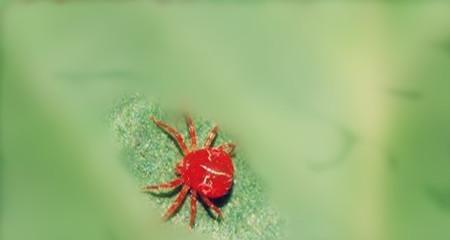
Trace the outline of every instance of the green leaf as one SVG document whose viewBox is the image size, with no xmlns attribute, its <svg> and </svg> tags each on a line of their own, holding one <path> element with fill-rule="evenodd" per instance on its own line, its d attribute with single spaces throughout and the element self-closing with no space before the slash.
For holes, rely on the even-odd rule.
<svg viewBox="0 0 450 240">
<path fill-rule="evenodd" d="M 114 109 L 112 116 L 113 127 L 118 135 L 120 141 L 124 147 L 126 165 L 134 176 L 138 179 L 141 185 L 165 182 L 175 177 L 174 166 L 183 157 L 172 139 L 147 118 L 151 115 L 171 123 L 187 138 L 187 129 L 182 121 L 174 122 L 169 121 L 167 113 L 163 111 L 159 105 L 146 101 L 140 94 L 123 98 Z M 194 230 L 212 235 L 214 239 L 276 239 L 280 238 L 281 223 L 279 215 L 269 204 L 264 195 L 261 180 L 256 177 L 238 147 L 233 158 L 236 171 L 234 185 L 230 195 L 219 202 L 225 218 L 220 221 L 216 220 L 203 208 L 199 206 Z M 154 202 L 156 206 L 161 207 L 161 215 L 174 200 L 175 191 L 173 194 L 161 195 L 148 194 L 150 200 Z M 212 126 L 212 122 L 193 116 L 199 139 L 201 145 Z M 189 218 L 189 205 L 187 200 L 178 213 L 169 222 L 188 226 Z M 214 144 L 218 145 L 223 142 L 233 142 L 224 132 L 220 131 Z"/>
</svg>

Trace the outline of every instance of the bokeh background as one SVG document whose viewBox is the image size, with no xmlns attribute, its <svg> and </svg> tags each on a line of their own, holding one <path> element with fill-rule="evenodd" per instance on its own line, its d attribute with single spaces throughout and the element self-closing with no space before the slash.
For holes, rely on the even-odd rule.
<svg viewBox="0 0 450 240">
<path fill-rule="evenodd" d="M 450 2 L 443 1 L 186 1 L 4 1 L 0 3 L 1 145 L 1 238 L 6 240 L 35 239 L 213 239 L 209 233 L 189 232 L 184 224 L 163 224 L 160 219 L 161 210 L 137 190 L 138 183 L 123 164 L 121 150 L 108 117 L 117 102 L 125 96 L 138 92 L 147 98 L 173 104 L 187 104 L 203 115 L 220 123 L 246 153 L 246 160 L 258 176 L 265 189 L 267 201 L 284 218 L 283 239 L 450 240 Z"/>
</svg>

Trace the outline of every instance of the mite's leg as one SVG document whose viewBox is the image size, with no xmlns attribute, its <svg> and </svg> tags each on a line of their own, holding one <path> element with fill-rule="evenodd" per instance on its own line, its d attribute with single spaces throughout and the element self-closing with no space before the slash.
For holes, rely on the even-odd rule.
<svg viewBox="0 0 450 240">
<path fill-rule="evenodd" d="M 191 116 L 188 114 L 186 114 L 186 120 L 189 131 L 190 136 L 191 140 L 191 151 L 194 151 L 197 147 L 197 136 L 195 126 Z"/>
<path fill-rule="evenodd" d="M 201 195 L 203 194 L 199 194 L 199 195 L 202 200 L 207 206 L 209 208 L 213 210 L 216 214 L 218 218 L 223 218 L 223 216 L 221 210 L 211 202 L 212 201 L 207 198 L 208 197 Z"/>
<path fill-rule="evenodd" d="M 169 134 L 172 138 L 176 140 L 184 155 L 186 155 L 190 152 L 189 151 L 184 142 L 183 137 L 177 130 L 166 123 L 162 121 L 158 120 L 152 116 L 150 116 L 149 119 L 151 120 L 159 127 Z"/>
<path fill-rule="evenodd" d="M 193 227 L 195 223 L 196 214 L 197 210 L 197 192 L 192 190 L 191 191 L 191 205 L 190 222 L 190 228 L 194 228 Z"/>
<path fill-rule="evenodd" d="M 142 191 L 146 192 L 154 190 L 164 189 L 175 188 L 179 186 L 183 183 L 181 178 L 177 178 L 173 180 L 168 182 L 159 184 L 143 186 Z"/>
<path fill-rule="evenodd" d="M 234 150 L 236 146 L 235 144 L 229 143 L 225 143 L 220 145 L 219 144 L 218 148 L 221 149 L 229 154 L 233 154 L 232 153 Z"/>
<path fill-rule="evenodd" d="M 164 220 L 168 220 L 178 209 L 182 204 L 185 199 L 187 194 L 189 191 L 189 187 L 186 185 L 184 185 L 182 189 L 178 195 L 176 199 L 168 209 L 166 212 L 163 217 Z"/>
<path fill-rule="evenodd" d="M 210 147 L 213 141 L 217 134 L 218 130 L 218 126 L 216 124 L 211 130 L 208 135 L 205 141 L 204 146 L 206 148 Z"/>
</svg>

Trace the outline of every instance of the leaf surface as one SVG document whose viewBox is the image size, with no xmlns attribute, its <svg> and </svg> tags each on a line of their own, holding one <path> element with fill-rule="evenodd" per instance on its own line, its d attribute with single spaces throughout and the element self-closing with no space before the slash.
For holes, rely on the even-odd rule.
<svg viewBox="0 0 450 240">
<path fill-rule="evenodd" d="M 181 153 L 176 144 L 170 137 L 149 120 L 150 115 L 168 122 L 179 130 L 184 135 L 186 143 L 189 143 L 187 128 L 181 119 L 175 123 L 168 120 L 168 113 L 163 111 L 159 105 L 147 101 L 139 94 L 123 98 L 116 106 L 112 114 L 112 120 L 113 126 L 123 147 L 127 166 L 131 172 L 139 181 L 141 185 L 167 182 L 175 177 L 174 166 L 182 157 Z M 260 179 L 253 173 L 250 167 L 246 162 L 238 146 L 233 157 L 235 169 L 235 176 L 234 185 L 230 194 L 216 202 L 222 209 L 224 217 L 221 221 L 216 221 L 204 207 L 198 207 L 196 222 L 194 230 L 211 235 L 215 239 L 278 239 L 280 235 L 280 229 L 281 223 L 279 215 L 269 204 L 265 197 Z M 161 208 L 161 215 L 174 200 L 177 190 L 164 195 L 148 194 L 150 200 L 154 202 L 157 207 Z M 214 123 L 211 121 L 194 117 L 200 146 Z M 185 201 L 181 209 L 170 221 L 177 224 L 189 225 L 189 202 Z M 233 142 L 223 131 L 220 131 L 214 143 L 216 146 L 224 142 Z"/>
</svg>

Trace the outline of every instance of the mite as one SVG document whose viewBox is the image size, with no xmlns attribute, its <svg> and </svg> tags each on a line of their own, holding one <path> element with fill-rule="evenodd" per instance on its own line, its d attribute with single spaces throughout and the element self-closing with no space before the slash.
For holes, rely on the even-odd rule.
<svg viewBox="0 0 450 240">
<path fill-rule="evenodd" d="M 225 143 L 216 147 L 211 146 L 218 132 L 218 125 L 214 126 L 208 134 L 202 146 L 197 146 L 197 136 L 195 127 L 192 119 L 190 115 L 185 116 L 190 138 L 190 146 L 188 147 L 185 143 L 182 135 L 174 128 L 165 122 L 158 120 L 154 117 L 150 115 L 149 119 L 173 138 L 183 153 L 183 157 L 175 167 L 177 177 L 169 182 L 153 185 L 148 185 L 143 188 L 144 191 L 151 191 L 165 189 L 174 189 L 182 186 L 175 200 L 169 207 L 163 217 L 166 220 L 173 216 L 183 203 L 187 195 L 190 194 L 191 201 L 190 216 L 190 229 L 194 227 L 197 208 L 197 201 L 202 201 L 204 205 L 216 213 L 218 218 L 222 218 L 222 212 L 211 200 L 225 196 L 229 192 L 233 185 L 234 168 L 231 156 L 234 150 L 235 145 L 231 143 Z"/>
</svg>

